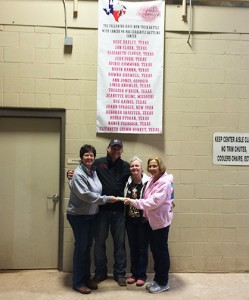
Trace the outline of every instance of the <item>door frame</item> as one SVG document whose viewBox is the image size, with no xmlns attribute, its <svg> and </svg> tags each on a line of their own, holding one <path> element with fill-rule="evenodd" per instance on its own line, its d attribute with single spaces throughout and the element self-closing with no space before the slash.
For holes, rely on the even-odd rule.
<svg viewBox="0 0 249 300">
<path fill-rule="evenodd" d="M 46 109 L 38 108 L 40 109 L 30 108 L 20 108 L 4 107 L 0 107 L 0 118 L 16 117 L 31 118 L 51 118 L 60 120 L 60 155 L 59 186 L 60 199 L 59 204 L 59 229 L 58 236 L 59 234 L 58 257 L 58 270 L 61 271 L 63 270 L 63 247 L 64 225 L 64 210 L 63 212 L 64 204 L 64 193 L 65 171 L 64 173 L 65 167 L 65 119 L 66 109 Z"/>
</svg>

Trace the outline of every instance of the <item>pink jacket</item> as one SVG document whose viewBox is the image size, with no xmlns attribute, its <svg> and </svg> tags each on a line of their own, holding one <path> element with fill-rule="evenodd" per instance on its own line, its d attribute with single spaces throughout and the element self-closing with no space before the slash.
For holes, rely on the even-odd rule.
<svg viewBox="0 0 249 300">
<path fill-rule="evenodd" d="M 173 191 L 172 182 L 173 184 L 173 175 L 165 173 L 155 182 L 153 182 L 153 178 L 149 179 L 143 193 L 143 199 L 137 200 L 131 200 L 131 204 L 137 208 L 144 210 L 144 215 L 148 220 L 151 227 L 154 230 L 166 227 L 171 224 L 173 218 L 172 203 L 171 195 Z"/>
</svg>

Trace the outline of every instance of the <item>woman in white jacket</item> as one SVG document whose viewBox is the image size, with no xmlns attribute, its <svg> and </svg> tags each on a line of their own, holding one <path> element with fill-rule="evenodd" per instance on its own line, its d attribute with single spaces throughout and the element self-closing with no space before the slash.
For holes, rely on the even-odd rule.
<svg viewBox="0 0 249 300">
<path fill-rule="evenodd" d="M 160 293 L 169 289 L 168 276 L 170 265 L 170 260 L 168 248 L 168 237 L 170 225 L 173 218 L 173 205 L 174 207 L 173 198 L 173 176 L 166 173 L 166 168 L 160 158 L 155 157 L 149 159 L 147 165 L 147 170 L 152 176 L 148 181 L 144 190 L 142 197 L 139 201 L 130 199 L 125 199 L 125 204 L 133 206 L 144 211 L 143 216 L 149 221 L 149 242 L 154 261 L 154 268 L 155 274 L 152 282 L 146 285 L 146 289 L 148 289 L 150 293 Z"/>
<path fill-rule="evenodd" d="M 127 281 L 128 284 L 132 284 L 136 283 L 136 286 L 143 286 L 147 278 L 146 272 L 148 263 L 148 248 L 149 244 L 148 235 L 148 222 L 143 216 L 143 211 L 138 209 L 131 205 L 127 205 L 125 210 L 126 228 L 128 239 L 130 251 L 130 267 L 131 277 Z M 134 200 L 138 200 L 141 196 L 141 192 L 144 186 L 149 178 L 143 171 L 142 162 L 139 158 L 135 156 L 130 161 L 130 169 L 131 175 L 128 180 L 125 187 L 124 194 L 125 197 L 130 198 Z"/>
</svg>

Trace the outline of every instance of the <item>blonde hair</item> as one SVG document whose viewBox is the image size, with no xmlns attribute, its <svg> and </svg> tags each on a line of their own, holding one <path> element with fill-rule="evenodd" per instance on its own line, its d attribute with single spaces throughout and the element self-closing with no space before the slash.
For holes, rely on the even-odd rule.
<svg viewBox="0 0 249 300">
<path fill-rule="evenodd" d="M 149 158 L 147 164 L 147 170 L 149 173 L 149 163 L 153 160 L 155 160 L 157 163 L 159 167 L 159 169 L 162 175 L 166 170 L 166 167 L 161 158 L 155 157 L 151 157 L 153 158 Z"/>
</svg>

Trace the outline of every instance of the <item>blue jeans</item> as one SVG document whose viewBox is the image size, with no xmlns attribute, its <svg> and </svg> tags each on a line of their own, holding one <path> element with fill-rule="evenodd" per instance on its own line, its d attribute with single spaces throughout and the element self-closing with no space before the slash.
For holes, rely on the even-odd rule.
<svg viewBox="0 0 249 300">
<path fill-rule="evenodd" d="M 90 277 L 90 264 L 91 266 L 90 252 L 93 240 L 93 231 L 94 227 L 95 215 L 71 215 L 67 214 L 67 218 L 72 228 L 74 236 L 75 241 L 74 245 L 73 264 L 73 271 L 72 280 L 73 288 L 78 288 L 85 284 L 89 281 Z"/>
<path fill-rule="evenodd" d="M 148 231 L 149 227 L 148 222 L 143 223 L 140 218 L 136 219 L 127 217 L 126 220 L 126 229 L 129 243 L 130 251 L 130 260 L 131 266 L 130 270 L 133 278 L 137 280 L 140 279 L 145 281 L 147 277 L 146 273 L 148 262 L 148 248 L 149 244 Z"/>
<path fill-rule="evenodd" d="M 160 285 L 166 285 L 168 282 L 168 276 L 170 265 L 170 260 L 168 248 L 168 235 L 170 226 L 164 228 L 156 230 L 152 230 L 150 227 L 149 234 L 149 239 L 151 251 L 153 256 L 154 264 L 154 272 L 155 270 L 154 281 L 155 281 Z"/>
<path fill-rule="evenodd" d="M 106 241 L 110 230 L 112 236 L 114 249 L 114 257 L 113 274 L 115 278 L 121 277 L 125 276 L 126 261 L 125 242 L 125 219 L 123 211 L 113 211 L 103 210 L 98 213 L 96 218 L 94 234 L 94 249 L 95 271 L 95 278 L 99 280 L 107 278 L 107 264 L 106 245 Z"/>
</svg>

